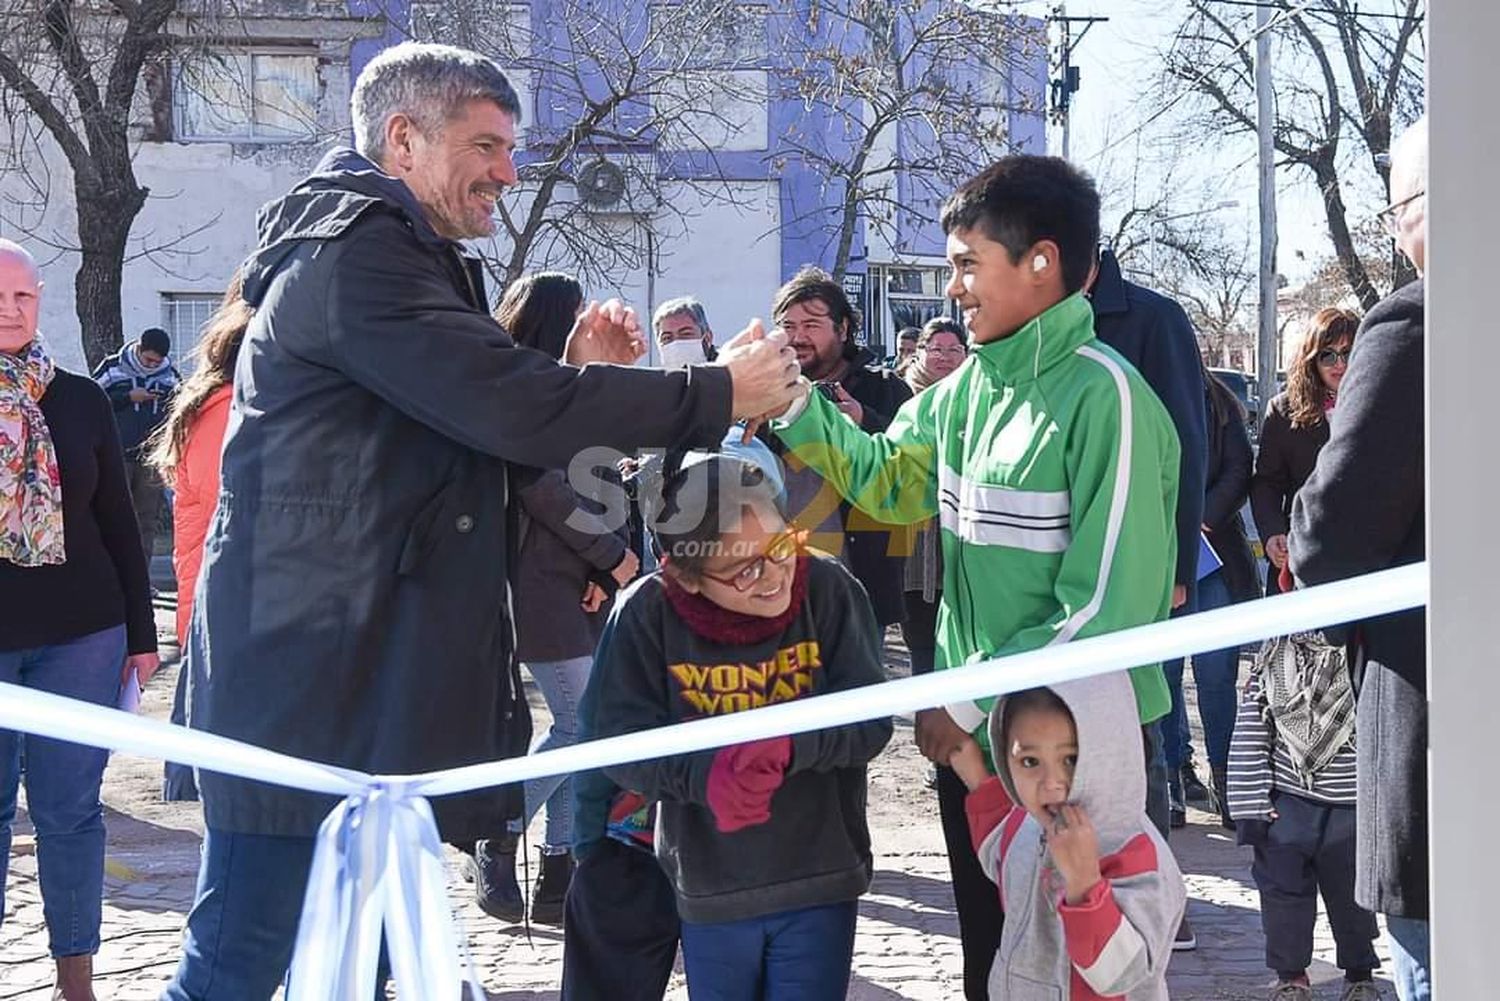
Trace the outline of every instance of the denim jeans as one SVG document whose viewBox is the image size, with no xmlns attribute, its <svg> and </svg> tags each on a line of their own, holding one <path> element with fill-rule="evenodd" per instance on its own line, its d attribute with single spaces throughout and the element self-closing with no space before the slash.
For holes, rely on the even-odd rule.
<svg viewBox="0 0 1500 1001">
<path fill-rule="evenodd" d="M 711 923 L 682 922 L 681 935 L 684 968 L 692 1001 L 797 1001 L 845 998 L 850 977 L 857 916 L 857 901 L 782 912 L 746 920 Z"/>
<path fill-rule="evenodd" d="M 1211 768 L 1227 769 L 1229 748 L 1237 706 L 1237 693 L 1239 647 L 1232 647 L 1197 654 L 1192 657 L 1192 671 L 1197 690 L 1199 715 L 1203 726 L 1208 761 Z M 1177 659 L 1163 663 L 1163 667 L 1173 699 L 1173 710 L 1162 722 L 1169 770 L 1180 770 L 1191 758 L 1191 734 L 1182 686 L 1185 661 Z M 1221 570 L 1199 581 L 1196 610 L 1205 612 L 1228 606 L 1232 602 Z"/>
<path fill-rule="evenodd" d="M 530 750 L 534 753 L 570 746 L 577 742 L 579 729 L 577 709 L 592 668 L 592 655 L 559 661 L 529 662 L 525 664 L 538 686 L 552 716 L 552 724 Z M 520 833 L 545 803 L 547 812 L 542 847 L 559 851 L 569 849 L 572 843 L 573 782 L 568 775 L 556 775 L 526 781 L 524 788 L 525 811 L 523 819 L 512 823 L 511 831 Z"/>
<path fill-rule="evenodd" d="M 195 900 L 187 919 L 180 961 L 174 975 L 161 997 L 162 1001 L 268 1001 L 283 982 L 291 959 L 315 845 L 314 838 L 234 833 L 208 828 L 205 833 Z M 375 995 L 383 999 L 388 970 L 383 951 Z"/>
<path fill-rule="evenodd" d="M 1428 921 L 1386 915 L 1387 939 L 1392 954 L 1394 981 L 1400 1001 L 1431 1001 L 1430 947 L 1430 926 Z"/>
<path fill-rule="evenodd" d="M 107 750 L 0 729 L 0 921 L 4 912 L 4 895 L 21 772 L 21 755 L 23 739 L 28 812 L 36 834 L 38 877 L 52 956 L 93 955 L 99 948 L 105 845 L 105 830 L 99 792 L 108 754 Z M 125 626 L 117 625 L 70 641 L 44 647 L 0 652 L 0 681 L 97 705 L 116 705 L 127 648 Z"/>
</svg>

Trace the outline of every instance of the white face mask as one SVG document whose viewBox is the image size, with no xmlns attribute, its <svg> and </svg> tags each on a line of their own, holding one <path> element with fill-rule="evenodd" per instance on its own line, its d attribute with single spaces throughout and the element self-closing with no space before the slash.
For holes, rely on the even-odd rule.
<svg viewBox="0 0 1500 1001">
<path fill-rule="evenodd" d="M 661 368 L 669 370 L 684 369 L 692 365 L 704 364 L 707 360 L 701 338 L 673 340 L 660 346 Z"/>
</svg>

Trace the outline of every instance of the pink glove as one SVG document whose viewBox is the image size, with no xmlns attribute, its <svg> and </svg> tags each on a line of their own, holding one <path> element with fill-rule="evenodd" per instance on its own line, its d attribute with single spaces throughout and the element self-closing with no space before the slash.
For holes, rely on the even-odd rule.
<svg viewBox="0 0 1500 1001">
<path fill-rule="evenodd" d="M 774 792 L 781 784 L 791 757 L 791 742 L 788 736 L 723 748 L 716 753 L 707 781 L 707 800 L 719 831 L 727 834 L 768 821 L 770 817 L 769 805 Z"/>
</svg>

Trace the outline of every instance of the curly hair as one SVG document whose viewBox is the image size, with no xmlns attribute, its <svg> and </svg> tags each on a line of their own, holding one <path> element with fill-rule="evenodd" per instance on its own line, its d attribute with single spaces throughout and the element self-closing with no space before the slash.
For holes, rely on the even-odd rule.
<svg viewBox="0 0 1500 1001">
<path fill-rule="evenodd" d="M 1319 373 L 1316 358 L 1321 351 L 1345 342 L 1352 344 L 1360 324 L 1360 316 L 1349 309 L 1327 307 L 1317 312 L 1307 324 L 1294 360 L 1287 370 L 1287 411 L 1292 426 L 1298 428 L 1314 426 L 1325 419 L 1324 412 L 1329 392 Z"/>
</svg>

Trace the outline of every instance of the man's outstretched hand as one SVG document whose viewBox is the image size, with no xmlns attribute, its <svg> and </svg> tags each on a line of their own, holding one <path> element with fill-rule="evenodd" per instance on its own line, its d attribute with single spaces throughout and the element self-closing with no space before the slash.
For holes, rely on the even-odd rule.
<svg viewBox="0 0 1500 1001">
<path fill-rule="evenodd" d="M 729 369 L 733 386 L 732 417 L 737 420 L 751 420 L 755 426 L 762 420 L 783 413 L 798 397 L 803 390 L 800 384 L 800 368 L 795 354 L 780 331 L 767 332 L 759 319 L 755 319 L 723 347 L 716 363 Z"/>
<path fill-rule="evenodd" d="M 579 366 L 591 363 L 633 365 L 646 351 L 646 342 L 634 309 L 625 305 L 618 299 L 611 299 L 602 304 L 591 300 L 579 315 L 567 340 L 564 359 L 569 364 Z"/>
</svg>

